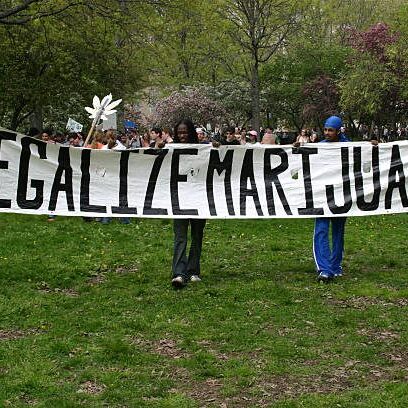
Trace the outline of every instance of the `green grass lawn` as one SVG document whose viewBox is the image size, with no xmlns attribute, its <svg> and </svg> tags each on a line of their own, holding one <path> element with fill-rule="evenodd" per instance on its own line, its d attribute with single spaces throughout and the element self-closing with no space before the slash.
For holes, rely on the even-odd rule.
<svg viewBox="0 0 408 408">
<path fill-rule="evenodd" d="M 131 225 L 86 223 L 80 218 L 59 217 L 50 224 L 45 217 L 2 214 L 0 218 L 1 237 L 0 266 L 0 407 L 269 407 L 408 407 L 408 292 L 406 215 L 349 218 L 346 228 L 346 249 L 343 278 L 329 284 L 316 284 L 311 245 L 313 220 L 208 221 L 205 232 L 202 265 L 203 282 L 192 284 L 178 292 L 170 287 L 172 248 L 172 220 L 133 220 Z"/>
</svg>

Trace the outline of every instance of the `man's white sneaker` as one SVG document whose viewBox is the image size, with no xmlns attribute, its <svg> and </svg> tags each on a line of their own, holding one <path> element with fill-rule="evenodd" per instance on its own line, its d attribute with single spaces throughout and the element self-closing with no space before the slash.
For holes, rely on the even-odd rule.
<svg viewBox="0 0 408 408">
<path fill-rule="evenodd" d="M 197 275 L 193 275 L 190 277 L 190 281 L 193 282 L 201 282 L 201 278 Z"/>
</svg>

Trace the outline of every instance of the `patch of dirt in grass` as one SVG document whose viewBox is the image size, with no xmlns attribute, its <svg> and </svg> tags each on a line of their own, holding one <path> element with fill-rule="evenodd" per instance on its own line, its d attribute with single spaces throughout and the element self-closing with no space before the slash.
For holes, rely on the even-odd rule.
<svg viewBox="0 0 408 408">
<path fill-rule="evenodd" d="M 408 299 L 404 298 L 400 298 L 393 300 L 393 304 L 399 306 L 404 307 L 408 306 Z"/>
<path fill-rule="evenodd" d="M 206 340 L 201 340 L 196 342 L 199 346 L 207 352 L 211 354 L 221 361 L 226 361 L 233 357 L 231 354 L 223 353 L 217 350 L 213 343 L 213 342 Z"/>
<path fill-rule="evenodd" d="M 349 361 L 344 366 L 336 368 L 332 372 L 324 373 L 318 376 L 316 375 L 300 377 L 289 376 L 277 376 L 266 379 L 255 385 L 256 394 L 260 392 L 262 396 L 257 398 L 257 406 L 267 406 L 272 401 L 284 398 L 294 398 L 306 394 L 326 394 L 346 391 L 354 388 L 357 382 L 361 384 L 362 381 L 366 386 L 372 385 L 377 382 L 390 380 L 394 379 L 394 373 L 395 367 L 389 368 L 363 364 L 358 361 Z"/>
<path fill-rule="evenodd" d="M 151 343 L 150 341 L 139 337 L 131 337 L 130 340 L 131 344 L 140 348 L 147 350 Z"/>
<path fill-rule="evenodd" d="M 223 405 L 226 399 L 220 395 L 220 390 L 223 384 L 222 384 L 221 380 L 213 378 L 208 378 L 203 381 L 197 381 L 187 369 L 183 367 L 166 367 L 160 374 L 165 373 L 164 375 L 168 378 L 172 379 L 178 386 L 170 389 L 169 393 L 180 393 L 199 402 L 201 408 L 218 406 L 223 407 L 228 405 Z"/>
<path fill-rule="evenodd" d="M 192 382 L 192 378 L 190 373 L 187 368 L 181 367 L 176 367 L 178 366 L 175 367 L 167 368 L 166 367 L 164 371 L 167 378 L 170 378 L 176 381 L 178 381 L 184 384 L 188 384 Z M 172 391 L 170 392 L 174 392 L 176 391 Z"/>
<path fill-rule="evenodd" d="M 404 372 L 404 379 L 407 383 L 408 381 L 408 351 L 406 350 L 393 350 L 393 351 L 386 353 L 383 354 L 383 357 L 386 357 L 391 363 L 392 361 L 393 366 L 399 369 L 403 372 Z"/>
<path fill-rule="evenodd" d="M 255 385 L 255 389 L 262 394 L 260 402 L 262 404 L 285 397 L 296 397 L 304 394 L 317 393 L 325 394 L 344 390 L 352 386 L 350 377 L 357 374 L 358 370 L 353 369 L 352 367 L 341 367 L 336 369 L 331 373 L 326 375 L 297 377 L 288 375 L 278 376 L 274 376 L 264 379 Z"/>
<path fill-rule="evenodd" d="M 372 340 L 374 340 L 388 343 L 393 341 L 397 341 L 400 339 L 400 335 L 389 330 L 378 330 L 362 328 L 357 331 L 358 334 L 369 338 Z"/>
<path fill-rule="evenodd" d="M 42 282 L 37 285 L 37 287 L 38 291 L 42 293 L 59 293 L 67 296 L 68 297 L 78 297 L 79 293 L 75 290 L 71 288 L 63 288 L 65 289 L 57 288 L 53 288 L 49 286 L 47 282 Z"/>
<path fill-rule="evenodd" d="M 66 296 L 69 297 L 77 297 L 79 296 L 79 292 L 73 289 L 65 288 L 67 289 L 62 289 L 60 292 Z"/>
<path fill-rule="evenodd" d="M 340 366 L 319 375 L 301 376 L 286 375 L 265 377 L 254 380 L 251 385 L 244 387 L 238 383 L 234 384 L 239 391 L 234 395 L 226 397 L 222 394 L 223 380 L 210 378 L 204 381 L 193 380 L 189 372 L 182 368 L 181 374 L 176 371 L 171 374 L 171 378 L 180 381 L 180 387 L 171 389 L 170 392 L 178 392 L 198 401 L 202 408 L 218 406 L 227 408 L 232 407 L 240 408 L 253 407 L 267 407 L 272 403 L 284 398 L 294 398 L 308 394 L 327 394 L 347 391 L 352 389 L 358 384 L 362 386 L 371 386 L 376 383 L 384 381 L 401 380 L 400 376 L 396 378 L 396 369 L 406 370 L 408 380 L 408 354 L 402 351 L 389 354 L 389 358 L 394 364 L 388 368 L 364 363 L 356 360 L 351 360 Z"/>
<path fill-rule="evenodd" d="M 284 328 L 279 328 L 278 331 L 279 336 L 286 336 L 295 332 L 297 330 L 294 328 L 282 327 Z"/>
<path fill-rule="evenodd" d="M 30 329 L 26 330 L 12 329 L 4 330 L 0 329 L 0 341 L 3 340 L 15 340 L 27 337 L 31 335 L 35 335 L 41 333 L 41 330 L 37 329 Z"/>
<path fill-rule="evenodd" d="M 107 278 L 106 277 L 105 273 L 99 273 L 92 275 L 89 279 L 88 277 L 87 283 L 91 286 L 93 286 L 101 284 L 105 282 Z"/>
<path fill-rule="evenodd" d="M 39 404 L 38 403 L 38 400 L 35 399 L 27 395 L 22 395 L 19 399 L 22 403 L 30 406 Z"/>
<path fill-rule="evenodd" d="M 217 403 L 220 404 L 223 400 L 220 396 L 220 390 L 222 386 L 222 382 L 220 380 L 213 378 L 209 378 L 204 381 L 195 381 L 189 384 L 189 387 L 186 393 L 190 398 L 200 401 L 200 407 L 207 407 L 208 405 Z"/>
<path fill-rule="evenodd" d="M 198 402 L 201 408 L 218 407 L 228 408 L 267 407 L 272 403 L 284 398 L 294 398 L 308 394 L 327 394 L 347 391 L 355 388 L 357 384 L 361 386 L 371 386 L 376 383 L 387 381 L 401 381 L 401 376 L 408 378 L 408 353 L 404 350 L 394 350 L 389 353 L 383 355 L 391 364 L 387 366 L 381 366 L 355 360 L 346 361 L 342 366 L 326 369 L 324 373 L 298 376 L 288 374 L 259 377 L 252 380 L 251 384 L 244 386 L 237 380 L 225 380 L 217 378 L 208 378 L 202 381 L 195 379 L 192 372 L 183 367 L 164 367 L 156 373 L 160 377 L 164 376 L 174 381 L 175 386 L 168 391 L 172 393 L 179 393 Z M 132 343 L 148 351 L 173 359 L 183 358 L 189 356 L 186 352 L 179 348 L 176 341 L 170 338 L 154 341 L 137 338 L 132 339 Z M 388 330 L 378 331 L 364 330 L 360 334 L 370 336 L 381 341 L 399 340 L 399 335 Z M 263 350 L 254 350 L 254 356 L 250 353 L 230 352 L 224 355 L 226 359 L 235 358 L 250 358 L 254 365 Z M 202 349 L 223 359 L 224 353 L 219 353 L 213 342 L 206 340 L 196 342 Z M 321 360 L 305 360 L 303 365 L 317 367 L 321 364 Z M 227 396 L 223 394 L 223 387 L 224 383 L 232 386 L 234 391 Z"/>
<path fill-rule="evenodd" d="M 359 296 L 355 297 L 351 297 L 346 299 L 336 299 L 329 297 L 326 302 L 330 305 L 339 307 L 344 308 L 354 308 L 360 310 L 365 310 L 369 307 L 376 306 L 387 307 L 398 306 L 403 307 L 408 306 L 408 299 L 400 298 L 389 300 L 380 299 L 375 297 Z"/>
<path fill-rule="evenodd" d="M 301 363 L 303 363 L 303 365 L 308 366 L 316 366 L 320 364 L 322 362 L 318 360 L 305 360 Z"/>
<path fill-rule="evenodd" d="M 81 383 L 79 388 L 77 392 L 79 393 L 83 393 L 91 395 L 97 395 L 102 393 L 106 388 L 107 387 L 103 384 L 97 383 L 93 381 L 87 381 L 83 383 Z"/>
<path fill-rule="evenodd" d="M 178 359 L 188 357 L 188 354 L 177 347 L 176 341 L 169 339 L 162 339 L 151 343 L 152 351 L 157 354 L 174 359 Z"/>
<path fill-rule="evenodd" d="M 220 390 L 223 384 L 219 379 L 209 378 L 203 381 L 198 381 L 193 379 L 189 371 L 184 368 L 178 367 L 170 370 L 169 377 L 179 383 L 180 387 L 170 389 L 169 393 L 181 393 L 190 398 L 195 400 L 200 403 L 200 408 L 212 407 L 216 406 L 223 407 L 223 406 L 228 407 L 231 405 L 225 405 L 226 399 L 220 395 Z"/>
<path fill-rule="evenodd" d="M 107 280 L 107 271 L 101 271 L 96 273 L 95 273 L 90 276 L 87 281 L 87 283 L 91 286 L 102 284 Z M 125 275 L 138 272 L 138 267 L 134 265 L 129 267 L 122 265 L 120 265 L 115 268 L 113 272 L 119 275 Z"/>
<path fill-rule="evenodd" d="M 123 275 L 139 272 L 139 267 L 135 265 L 130 266 L 120 265 L 116 267 L 115 272 L 115 273 Z"/>
<path fill-rule="evenodd" d="M 223 361 L 227 361 L 234 358 L 239 359 L 244 358 L 250 360 L 254 364 L 260 363 L 262 359 L 261 356 L 263 350 L 259 348 L 255 349 L 251 351 L 232 351 L 227 353 L 221 352 L 217 349 L 218 342 L 217 345 L 210 341 L 206 340 L 201 340 L 196 342 L 202 349 L 216 357 L 219 360 Z"/>
<path fill-rule="evenodd" d="M 190 357 L 190 354 L 178 347 L 177 343 L 175 340 L 168 338 L 152 341 L 144 339 L 138 338 L 132 338 L 131 343 L 149 352 L 173 359 L 177 359 L 186 358 Z"/>
<path fill-rule="evenodd" d="M 398 370 L 406 371 L 405 379 L 408 379 L 408 355 L 407 350 L 398 349 L 382 355 L 388 358 L 392 365 L 388 366 L 380 366 L 372 364 L 363 363 L 357 360 L 349 360 L 343 365 L 318 376 L 316 375 L 300 377 L 288 376 L 272 377 L 267 381 L 263 381 L 261 388 L 274 398 L 291 396 L 295 397 L 302 394 L 317 393 L 331 393 L 354 388 L 357 382 L 362 382 L 367 386 L 380 381 L 390 381 L 395 380 Z M 389 337 L 394 338 L 395 333 L 387 332 L 381 332 L 381 340 L 388 341 Z"/>
</svg>

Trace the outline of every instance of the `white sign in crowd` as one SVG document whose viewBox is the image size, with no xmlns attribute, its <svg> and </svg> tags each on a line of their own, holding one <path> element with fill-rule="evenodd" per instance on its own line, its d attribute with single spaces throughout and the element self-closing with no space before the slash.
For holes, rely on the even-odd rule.
<svg viewBox="0 0 408 408">
<path fill-rule="evenodd" d="M 323 143 L 306 145 L 301 147 L 260 145 L 228 146 L 214 148 L 210 145 L 169 145 L 162 149 L 142 149 L 119 151 L 76 148 L 51 144 L 0 128 L 0 212 L 81 216 L 117 216 L 169 218 L 268 218 L 356 216 L 408 212 L 408 205 L 406 174 L 408 170 L 408 142 L 381 144 L 375 147 L 366 142 L 356 143 Z"/>
<path fill-rule="evenodd" d="M 81 132 L 83 128 L 83 125 L 76 121 L 71 118 L 69 118 L 67 123 L 66 128 L 68 131 L 76 133 L 77 132 Z"/>
</svg>

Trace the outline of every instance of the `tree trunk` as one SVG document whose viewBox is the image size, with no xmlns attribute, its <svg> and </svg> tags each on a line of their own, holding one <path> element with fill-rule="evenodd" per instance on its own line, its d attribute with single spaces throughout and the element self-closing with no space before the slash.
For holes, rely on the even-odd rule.
<svg viewBox="0 0 408 408">
<path fill-rule="evenodd" d="M 30 126 L 38 129 L 39 132 L 42 132 L 43 128 L 43 110 L 41 105 L 36 105 L 36 106 L 33 113 L 31 114 L 29 118 L 30 122 Z"/>
<path fill-rule="evenodd" d="M 358 128 L 357 128 L 351 115 L 348 116 L 349 123 L 351 126 L 352 127 L 348 127 L 352 129 L 351 134 L 352 135 L 348 135 L 355 139 L 356 138 L 358 137 Z"/>
<path fill-rule="evenodd" d="M 10 124 L 10 129 L 13 130 L 17 130 L 17 129 L 20 124 L 21 120 L 20 116 L 25 106 L 25 102 L 24 100 L 20 100 L 20 101 L 14 109 L 13 113 L 11 117 Z"/>
<path fill-rule="evenodd" d="M 14 130 L 13 131 L 17 130 L 17 128 L 19 124 L 19 115 L 21 111 L 16 108 L 13 113 L 10 122 L 10 130 Z"/>
<path fill-rule="evenodd" d="M 258 132 L 258 140 L 259 142 L 260 119 L 260 91 L 259 70 L 259 66 L 257 60 L 253 64 L 251 74 L 251 102 L 252 118 L 251 122 L 252 128 Z"/>
</svg>

